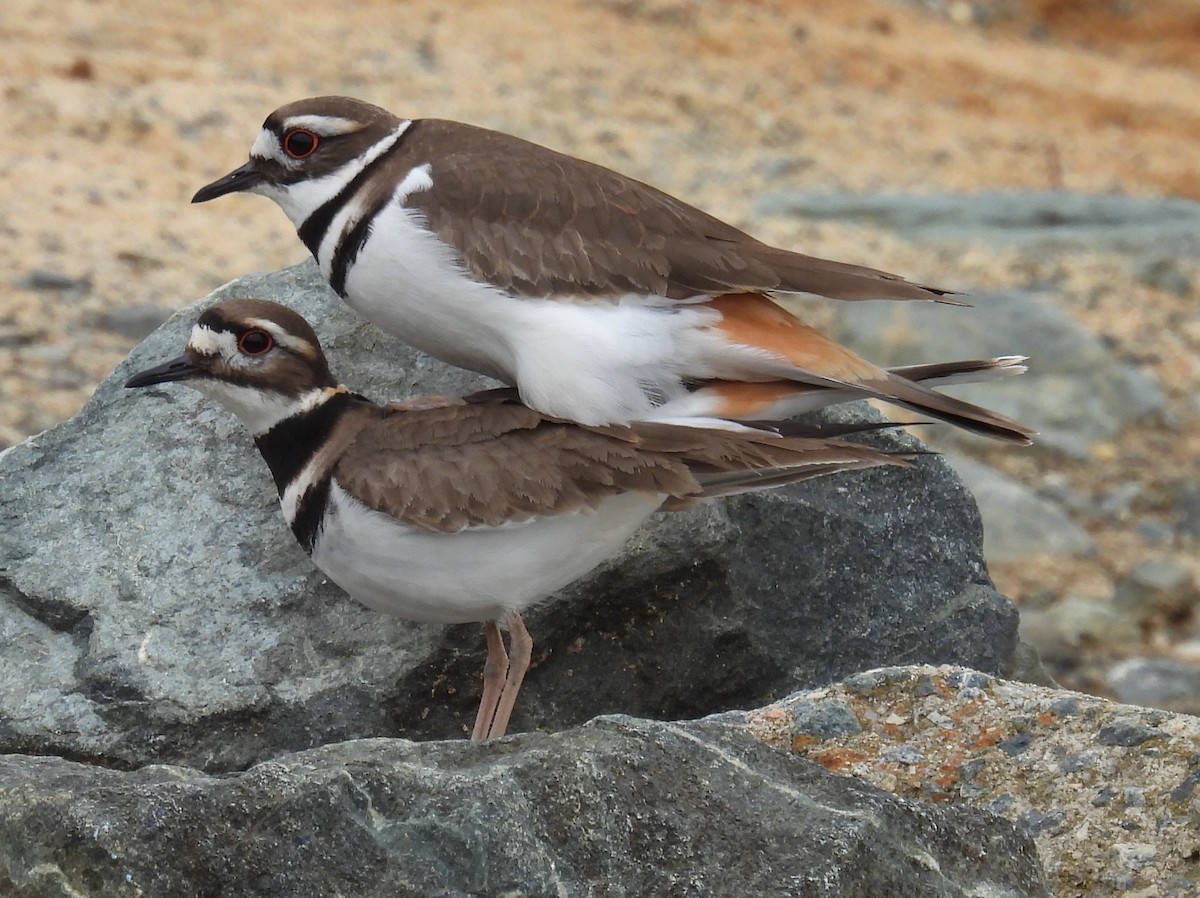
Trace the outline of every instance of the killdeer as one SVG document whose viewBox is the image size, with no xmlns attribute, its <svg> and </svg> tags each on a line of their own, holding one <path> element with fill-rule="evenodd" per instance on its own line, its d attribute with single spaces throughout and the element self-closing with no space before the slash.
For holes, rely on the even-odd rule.
<svg viewBox="0 0 1200 898">
<path fill-rule="evenodd" d="M 854 442 L 729 424 L 725 430 L 655 422 L 588 427 L 549 416 L 521 404 L 510 389 L 460 399 L 382 407 L 337 385 L 311 327 L 296 312 L 264 300 L 235 300 L 214 304 L 199 317 L 181 356 L 129 378 L 127 388 L 181 381 L 231 410 L 250 431 L 273 476 L 287 524 L 317 566 L 352 597 L 372 609 L 415 620 L 446 623 L 484 621 L 488 651 L 482 699 L 471 736 L 476 739 L 503 736 L 531 655 L 532 642 L 520 614 L 611 556 L 650 515 L 716 497 L 885 464 L 904 464 L 910 456 L 884 453 Z M 500 624 L 510 630 L 511 658 L 505 650 Z"/>
<path fill-rule="evenodd" d="M 450 121 L 401 119 L 378 107 L 347 97 L 318 97 L 287 104 L 267 117 L 245 164 L 195 193 L 194 203 L 240 191 L 267 195 L 286 212 L 334 290 L 371 322 L 435 357 L 516 386 L 524 403 L 544 413 L 588 424 L 683 418 L 782 419 L 848 398 L 879 398 L 1004 441 L 1027 444 L 1032 430 L 1006 417 L 937 392 L 908 372 L 883 370 L 824 337 L 771 300 L 770 293 L 812 293 L 834 298 L 955 301 L 949 293 L 876 270 L 774 248 L 644 183 L 509 135 Z M 961 363 L 980 378 L 1022 371 L 1019 357 Z"/>
</svg>

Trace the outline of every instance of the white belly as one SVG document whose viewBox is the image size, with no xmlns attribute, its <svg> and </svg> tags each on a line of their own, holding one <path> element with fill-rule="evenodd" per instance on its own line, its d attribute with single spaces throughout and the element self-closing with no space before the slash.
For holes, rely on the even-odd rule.
<svg viewBox="0 0 1200 898">
<path fill-rule="evenodd" d="M 456 533 L 434 533 L 398 524 L 394 519 L 366 508 L 333 483 L 330 496 L 330 511 L 311 556 L 319 568 L 356 600 L 376 610 L 412 620 L 446 623 L 458 623 L 496 619 L 511 611 L 518 613 L 567 585 L 615 554 L 629 537 L 659 507 L 662 497 L 630 493 L 607 500 L 595 512 L 571 514 L 498 528 L 474 528 Z"/>
</svg>

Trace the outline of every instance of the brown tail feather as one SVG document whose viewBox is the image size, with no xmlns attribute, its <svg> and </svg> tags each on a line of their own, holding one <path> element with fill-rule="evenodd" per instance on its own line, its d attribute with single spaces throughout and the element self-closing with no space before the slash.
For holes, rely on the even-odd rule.
<svg viewBox="0 0 1200 898">
<path fill-rule="evenodd" d="M 1003 416 L 934 391 L 929 387 L 986 381 L 1018 375 L 1026 371 L 1022 355 L 968 360 L 891 368 L 884 372 L 887 379 L 870 380 L 843 388 L 784 380 L 755 383 L 731 381 L 711 381 L 697 387 L 696 392 L 712 396 L 712 406 L 706 413 L 745 422 L 761 421 L 767 426 L 778 426 L 781 419 L 810 412 L 826 406 L 869 396 L 898 403 L 923 414 L 929 414 L 983 435 L 1025 445 L 1035 431 Z M 906 395 L 904 400 L 890 396 L 898 390 Z"/>
<path fill-rule="evenodd" d="M 1008 417 L 984 408 L 935 391 L 923 385 L 889 372 L 888 380 L 862 383 L 863 391 L 879 399 L 901 405 L 919 413 L 926 414 L 978 434 L 1019 445 L 1029 445 L 1036 431 Z"/>
<path fill-rule="evenodd" d="M 888 369 L 891 374 L 900 376 L 908 380 L 928 383 L 933 380 L 940 386 L 955 383 L 967 383 L 978 382 L 1023 374 L 1027 369 L 1023 363 L 1028 359 L 1024 356 L 1004 356 L 988 359 L 963 360 L 949 362 L 897 367 Z"/>
</svg>

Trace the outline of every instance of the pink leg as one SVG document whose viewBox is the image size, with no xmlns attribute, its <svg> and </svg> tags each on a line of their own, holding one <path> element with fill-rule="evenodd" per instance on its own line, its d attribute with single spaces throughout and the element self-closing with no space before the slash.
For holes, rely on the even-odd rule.
<svg viewBox="0 0 1200 898">
<path fill-rule="evenodd" d="M 510 634 L 510 664 L 498 707 L 486 737 L 490 739 L 499 738 L 504 735 L 522 683 L 531 661 L 533 642 L 519 614 L 512 613 L 507 618 Z"/>
<path fill-rule="evenodd" d="M 495 620 L 489 620 L 484 624 L 488 650 L 483 673 L 483 691 L 480 704 L 471 737 L 474 742 L 487 738 L 509 670 L 509 658 L 505 651 L 502 637 L 498 624 Z"/>
</svg>

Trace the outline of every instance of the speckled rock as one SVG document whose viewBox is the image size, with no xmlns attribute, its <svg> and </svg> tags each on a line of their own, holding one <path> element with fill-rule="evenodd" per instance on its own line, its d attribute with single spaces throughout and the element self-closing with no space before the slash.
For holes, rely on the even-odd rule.
<svg viewBox="0 0 1200 898">
<path fill-rule="evenodd" d="M 854 775 L 896 794 L 941 803 L 966 803 L 1006 817 L 1035 839 L 1055 896 L 1101 898 L 1135 895 L 1163 898 L 1191 898 L 1200 893 L 1200 718 L 1117 704 L 1092 696 L 1004 681 L 978 672 L 947 667 L 922 666 L 868 671 L 835 685 L 799 694 L 760 710 L 721 718 L 745 724 L 764 741 L 811 758 L 832 771 Z M 824 735 L 804 724 L 815 708 L 832 705 L 851 711 L 856 722 Z"/>
<path fill-rule="evenodd" d="M 1038 898 L 1047 894 L 1031 840 L 1007 822 L 974 809 L 906 801 L 764 745 L 740 729 L 711 723 L 676 724 L 603 717 L 559 736 L 534 734 L 488 744 L 375 740 L 342 743 L 279 758 L 234 775 L 215 777 L 179 767 L 151 766 L 132 772 L 106 770 L 55 758 L 0 757 L 0 892 L 36 898 L 67 895 L 143 896 L 447 896 L 740 896 L 835 898 Z"/>
</svg>

